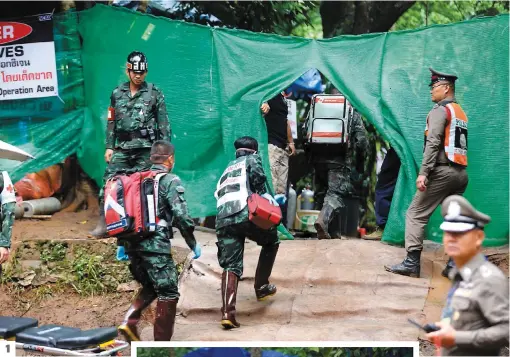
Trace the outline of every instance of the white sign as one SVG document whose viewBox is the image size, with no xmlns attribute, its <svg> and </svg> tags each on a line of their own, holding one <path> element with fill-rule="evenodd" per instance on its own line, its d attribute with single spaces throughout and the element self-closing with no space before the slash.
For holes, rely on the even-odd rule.
<svg viewBox="0 0 510 357">
<path fill-rule="evenodd" d="M 0 356 L 7 357 L 15 357 L 16 348 L 15 345 L 15 341 L 0 340 Z"/>
<path fill-rule="evenodd" d="M 297 131 L 297 124 L 296 101 L 288 99 L 286 99 L 287 104 L 288 108 L 288 114 L 287 119 L 290 125 L 291 130 L 293 138 L 296 139 L 298 138 Z"/>
<path fill-rule="evenodd" d="M 51 13 L 21 18 L 15 21 L 0 22 L 0 100 L 12 100 L 58 96 L 58 82 L 56 66 L 55 49 L 53 35 L 53 21 Z"/>
</svg>

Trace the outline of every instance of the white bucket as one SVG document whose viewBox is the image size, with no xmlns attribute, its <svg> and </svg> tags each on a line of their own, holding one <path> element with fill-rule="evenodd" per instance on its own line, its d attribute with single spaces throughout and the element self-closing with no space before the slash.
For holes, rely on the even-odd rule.
<svg viewBox="0 0 510 357">
<path fill-rule="evenodd" d="M 316 233 L 315 229 L 314 224 L 318 217 L 320 211 L 316 210 L 301 210 L 296 212 L 296 218 L 294 224 L 294 229 L 299 231 L 303 231 L 312 233 Z"/>
</svg>

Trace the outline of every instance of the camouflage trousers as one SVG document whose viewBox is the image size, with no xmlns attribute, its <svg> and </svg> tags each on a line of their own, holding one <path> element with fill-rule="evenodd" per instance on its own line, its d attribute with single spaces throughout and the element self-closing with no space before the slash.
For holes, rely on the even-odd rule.
<svg viewBox="0 0 510 357">
<path fill-rule="evenodd" d="M 109 178 L 119 171 L 125 170 L 140 171 L 148 169 L 151 167 L 150 156 L 150 152 L 151 148 L 139 148 L 141 149 L 120 150 L 115 150 L 111 158 L 110 162 L 107 166 L 103 178 L 103 185 L 99 193 L 100 206 L 103 206 L 104 194 L 104 186 Z"/>
<path fill-rule="evenodd" d="M 272 179 L 275 194 L 285 194 L 287 190 L 287 186 L 289 166 L 288 164 L 289 160 L 289 156 L 286 151 L 274 145 L 270 144 L 268 145 L 269 151 L 269 156 Z"/>
<path fill-rule="evenodd" d="M 344 198 L 349 195 L 353 188 L 350 179 L 350 168 L 346 166 L 327 164 L 317 164 L 315 167 L 315 193 L 314 197 L 316 210 L 321 210 L 324 205 L 328 204 L 336 211 L 341 208 L 345 207 Z"/>
<path fill-rule="evenodd" d="M 135 280 L 141 284 L 147 291 L 155 292 L 158 298 L 169 299 L 179 299 L 178 284 L 178 275 L 177 270 L 171 255 L 167 254 L 161 254 L 134 251 L 129 252 L 130 264 L 129 268 Z"/>
<path fill-rule="evenodd" d="M 259 228 L 249 221 L 223 227 L 216 229 L 217 239 L 217 246 L 218 250 L 217 255 L 220 266 L 227 271 L 231 271 L 239 277 L 242 277 L 243 271 L 243 260 L 244 254 L 245 238 L 252 240 L 262 247 L 267 246 L 275 245 L 280 243 L 276 229 L 267 231 Z"/>
</svg>

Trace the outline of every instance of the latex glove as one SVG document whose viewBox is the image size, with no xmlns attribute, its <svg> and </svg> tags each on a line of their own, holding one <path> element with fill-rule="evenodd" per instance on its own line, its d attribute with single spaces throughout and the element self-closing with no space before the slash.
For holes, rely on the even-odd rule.
<svg viewBox="0 0 510 357">
<path fill-rule="evenodd" d="M 118 246 L 117 249 L 116 259 L 119 261 L 124 261 L 129 260 L 129 259 L 128 255 L 126 255 L 124 246 Z"/>
<path fill-rule="evenodd" d="M 283 194 L 276 194 L 274 198 L 279 205 L 283 206 L 285 204 L 286 200 L 286 196 Z"/>
<path fill-rule="evenodd" d="M 199 243 L 197 242 L 194 249 L 193 250 L 194 254 L 195 252 L 195 257 L 194 255 L 193 259 L 198 259 L 201 255 L 201 247 Z"/>
<path fill-rule="evenodd" d="M 268 193 L 265 193 L 261 196 L 263 197 L 270 201 L 274 206 L 279 206 L 278 202 Z"/>
</svg>

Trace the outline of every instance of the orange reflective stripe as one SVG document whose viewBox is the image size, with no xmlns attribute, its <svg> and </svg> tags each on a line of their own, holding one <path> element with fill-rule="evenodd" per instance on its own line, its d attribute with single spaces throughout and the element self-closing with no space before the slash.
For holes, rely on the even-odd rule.
<svg viewBox="0 0 510 357">
<path fill-rule="evenodd" d="M 313 132 L 313 137 L 342 137 L 342 133 L 340 132 Z"/>
</svg>

